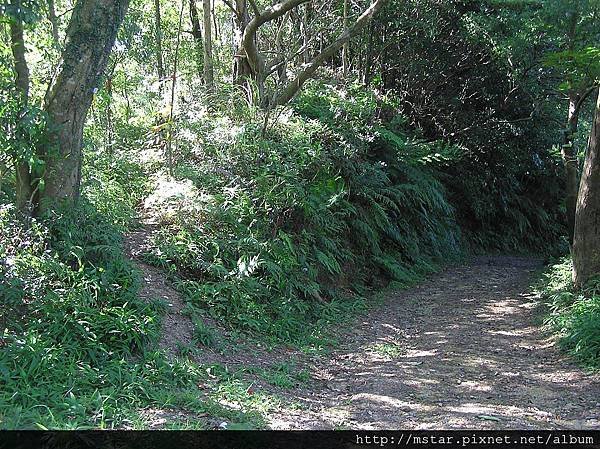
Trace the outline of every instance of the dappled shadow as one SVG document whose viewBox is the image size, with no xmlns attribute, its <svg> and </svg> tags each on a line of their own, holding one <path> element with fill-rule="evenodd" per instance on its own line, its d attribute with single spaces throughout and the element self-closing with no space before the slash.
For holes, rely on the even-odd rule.
<svg viewBox="0 0 600 449">
<path fill-rule="evenodd" d="M 304 407 L 299 410 L 284 410 L 271 417 L 272 428 L 326 428 L 347 427 L 369 429 L 402 428 L 434 429 L 445 428 L 551 428 L 600 429 L 600 379 L 584 373 L 561 355 L 536 324 L 535 309 L 539 298 L 525 294 L 531 274 L 539 267 L 539 261 L 524 258 L 485 257 L 462 266 L 448 269 L 416 288 L 399 293 L 359 322 L 342 337 L 342 348 L 334 353 L 330 360 L 316 361 L 313 371 L 313 389 L 293 392 Z"/>
</svg>

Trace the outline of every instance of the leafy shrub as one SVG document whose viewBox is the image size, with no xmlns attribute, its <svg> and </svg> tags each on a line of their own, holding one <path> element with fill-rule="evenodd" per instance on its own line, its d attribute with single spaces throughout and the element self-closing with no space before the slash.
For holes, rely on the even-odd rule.
<svg viewBox="0 0 600 449">
<path fill-rule="evenodd" d="M 591 368 L 600 369 L 600 280 L 591 281 L 582 291 L 574 291 L 572 284 L 572 261 L 566 257 L 563 261 L 552 266 L 545 275 L 540 289 L 549 307 L 549 315 L 546 321 L 557 334 L 562 347 L 582 363 Z"/>
</svg>

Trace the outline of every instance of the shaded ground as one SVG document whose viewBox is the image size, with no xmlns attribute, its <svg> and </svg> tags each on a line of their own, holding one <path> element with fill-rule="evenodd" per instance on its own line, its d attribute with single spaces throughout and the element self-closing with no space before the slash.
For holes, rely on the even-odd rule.
<svg viewBox="0 0 600 449">
<path fill-rule="evenodd" d="M 600 429 L 600 378 L 584 373 L 560 353 L 543 333 L 536 312 L 538 298 L 527 293 L 532 274 L 540 265 L 538 260 L 508 257 L 483 257 L 461 266 L 449 268 L 415 288 L 393 294 L 380 306 L 339 332 L 340 347 L 326 357 L 311 358 L 287 347 L 270 351 L 256 343 L 230 342 L 228 347 L 219 351 L 203 348 L 194 358 L 200 363 L 217 363 L 234 371 L 248 367 L 270 369 L 277 364 L 293 361 L 294 366 L 310 373 L 310 379 L 291 389 L 277 387 L 256 373 L 245 377 L 255 390 L 279 397 L 282 404 L 267 414 L 266 421 L 272 429 L 320 429 L 343 428 L 379 429 L 409 428 L 424 429 L 472 429 L 541 428 Z M 182 312 L 185 304 L 180 295 L 170 286 L 161 270 L 136 260 L 145 277 L 140 295 L 145 298 L 163 298 L 170 305 L 163 324 L 164 334 L 160 346 L 176 356 L 178 344 L 190 345 L 194 326 Z M 129 234 L 125 249 L 134 260 L 143 251 L 148 234 L 148 229 Z M 167 418 L 177 412 L 162 412 Z M 226 340 L 228 332 L 218 329 Z"/>
<path fill-rule="evenodd" d="M 307 408 L 299 412 L 280 412 L 270 417 L 272 428 L 296 429 L 337 428 L 388 429 L 399 428 L 436 429 L 552 428 L 600 429 L 600 379 L 585 374 L 562 356 L 541 331 L 535 312 L 538 298 L 526 294 L 532 272 L 539 266 L 536 260 L 503 257 L 478 258 L 467 265 L 448 269 L 418 287 L 390 297 L 386 303 L 357 322 L 344 339 L 343 347 L 326 360 L 317 362 L 313 370 L 320 386 L 311 390 L 296 392 Z"/>
</svg>

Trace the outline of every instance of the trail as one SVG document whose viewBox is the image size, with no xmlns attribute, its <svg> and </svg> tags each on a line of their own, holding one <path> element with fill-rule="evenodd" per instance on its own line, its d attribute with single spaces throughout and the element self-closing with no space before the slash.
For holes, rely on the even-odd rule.
<svg viewBox="0 0 600 449">
<path fill-rule="evenodd" d="M 255 388 L 281 398 L 281 405 L 266 416 L 270 429 L 600 429 L 600 377 L 586 374 L 555 347 L 554 341 L 545 334 L 540 321 L 539 298 L 529 292 L 533 273 L 541 267 L 536 259 L 494 256 L 477 258 L 463 265 L 447 268 L 416 287 L 392 294 L 379 306 L 357 320 L 337 329 L 340 346 L 327 356 L 310 357 L 288 347 L 272 351 L 239 341 L 231 341 L 226 351 L 214 351 L 204 348 L 196 359 L 197 363 L 218 363 L 232 369 L 248 366 L 268 367 L 291 360 L 310 372 L 311 380 L 290 390 L 275 387 L 258 378 L 251 379 Z M 189 318 L 181 313 L 186 303 L 169 283 L 164 272 L 141 261 L 138 256 L 144 252 L 151 229 L 147 227 L 126 236 L 125 249 L 143 273 L 141 296 L 146 299 L 163 298 L 168 306 L 163 322 L 162 348 L 175 356 L 179 343 L 191 344 L 193 328 Z M 175 417 L 170 411 L 159 411 L 169 417 Z"/>
<path fill-rule="evenodd" d="M 317 361 L 313 368 L 318 387 L 293 393 L 303 406 L 301 410 L 280 410 L 269 417 L 273 429 L 320 429 L 343 428 L 378 429 L 536 429 L 541 428 L 600 429 L 600 379 L 586 374 L 565 358 L 543 333 L 536 310 L 540 298 L 527 294 L 532 272 L 539 268 L 539 261 L 510 257 L 484 257 L 462 266 L 447 269 L 416 288 L 393 295 L 380 307 L 361 319 L 342 338 L 342 347 L 326 360 Z"/>
</svg>

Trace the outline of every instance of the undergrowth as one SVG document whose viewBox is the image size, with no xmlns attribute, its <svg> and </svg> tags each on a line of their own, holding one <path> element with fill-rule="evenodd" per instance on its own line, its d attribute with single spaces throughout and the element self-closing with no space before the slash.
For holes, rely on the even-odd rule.
<svg viewBox="0 0 600 449">
<path fill-rule="evenodd" d="M 547 319 L 547 323 L 556 334 L 562 347 L 566 351 L 585 366 L 596 370 L 600 369 L 600 280 L 591 281 L 584 289 L 578 291 L 573 288 L 572 277 L 572 260 L 566 259 L 550 267 L 540 284 L 540 290 L 547 304 L 549 312 Z"/>
<path fill-rule="evenodd" d="M 197 385 L 208 378 L 206 371 L 197 365 L 184 359 L 171 361 L 155 349 L 164 307 L 160 302 L 144 301 L 138 297 L 139 273 L 122 251 L 122 232 L 130 225 L 137 192 L 143 191 L 144 178 L 137 168 L 121 164 L 120 171 L 104 169 L 89 177 L 84 189 L 87 194 L 76 208 L 54 210 L 51 215 L 27 223 L 17 216 L 10 205 L 0 207 L 0 298 L 3 304 L 0 319 L 0 429 L 69 429 L 131 427 L 145 427 L 140 412 L 147 408 L 167 409 L 176 407 L 193 412 L 206 412 L 243 422 L 249 419 L 242 411 L 223 408 L 218 403 L 218 398 L 203 397 Z M 88 167 L 98 169 L 102 164 L 97 163 Z M 118 199 L 119 208 L 110 204 Z"/>
<path fill-rule="evenodd" d="M 258 124 L 240 124 L 229 116 L 194 122 L 194 130 L 202 129 L 201 145 L 190 144 L 183 160 L 175 169 L 175 181 L 157 177 L 154 191 L 147 205 L 157 211 L 173 210 L 172 214 L 163 218 L 168 223 L 154 239 L 154 250 L 148 259 L 178 272 L 181 278 L 177 285 L 193 304 L 236 328 L 261 333 L 292 342 L 305 342 L 315 337 L 328 321 L 339 320 L 355 309 L 364 308 L 364 295 L 371 289 L 391 281 L 403 286 L 412 284 L 437 268 L 441 262 L 462 256 L 461 237 L 443 187 L 423 161 L 409 157 L 410 138 L 377 118 L 378 108 L 374 94 L 354 92 L 350 100 L 344 100 L 338 90 L 321 88 L 303 95 L 296 105 L 296 112 L 288 114 L 270 127 L 264 135 Z"/>
</svg>

